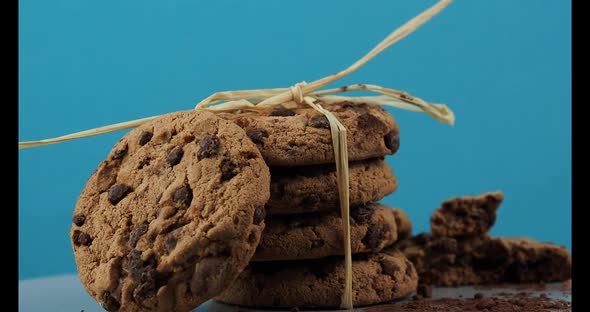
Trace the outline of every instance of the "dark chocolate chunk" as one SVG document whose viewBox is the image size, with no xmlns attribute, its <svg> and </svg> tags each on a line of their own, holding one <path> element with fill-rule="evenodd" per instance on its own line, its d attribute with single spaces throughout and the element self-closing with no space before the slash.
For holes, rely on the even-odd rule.
<svg viewBox="0 0 590 312">
<path fill-rule="evenodd" d="M 198 143 L 199 147 L 197 154 L 198 161 L 199 160 L 211 157 L 211 156 L 216 155 L 218 150 L 220 146 L 220 141 L 218 137 L 214 135 L 205 135 L 202 140 Z"/>
<path fill-rule="evenodd" d="M 72 237 L 73 243 L 77 246 L 87 246 L 91 245 L 92 241 L 92 239 L 90 235 L 81 231 L 77 230 L 74 230 Z"/>
<path fill-rule="evenodd" d="M 81 226 L 85 223 L 86 217 L 84 215 L 80 214 L 78 215 L 74 215 L 72 219 L 72 221 L 75 225 L 80 226 Z"/>
<path fill-rule="evenodd" d="M 118 311 L 120 307 L 120 304 L 118 300 L 111 295 L 110 291 L 105 291 L 102 296 L 102 304 L 101 304 L 104 309 L 110 312 L 113 311 Z"/>
<path fill-rule="evenodd" d="M 358 118 L 358 127 L 361 129 L 373 129 L 383 125 L 383 122 L 378 118 L 372 114 L 368 113 L 361 114 Z"/>
<path fill-rule="evenodd" d="M 221 166 L 221 181 L 226 181 L 232 179 L 237 174 L 236 171 L 236 166 L 230 159 L 226 158 L 225 157 L 222 161 Z"/>
<path fill-rule="evenodd" d="M 355 208 L 350 210 L 350 215 L 354 221 L 358 224 L 364 224 L 368 222 L 371 218 L 376 207 L 376 205 L 372 203 L 362 206 L 355 207 Z"/>
<path fill-rule="evenodd" d="M 385 135 L 384 140 L 386 147 L 390 150 L 392 154 L 394 153 L 399 149 L 400 143 L 399 135 L 393 130 L 391 131 Z"/>
<path fill-rule="evenodd" d="M 264 207 L 260 206 L 261 207 L 257 207 L 254 212 L 254 217 L 253 221 L 255 225 L 257 225 L 261 223 L 264 219 L 266 215 L 266 211 Z"/>
<path fill-rule="evenodd" d="M 143 223 L 138 226 L 133 230 L 130 233 L 129 240 L 129 244 L 131 247 L 135 247 L 140 238 L 147 232 L 149 227 L 147 223 Z"/>
<path fill-rule="evenodd" d="M 264 143 L 266 139 L 269 135 L 267 130 L 263 129 L 254 128 L 246 129 L 246 133 L 249 138 L 256 144 L 264 144 Z"/>
<path fill-rule="evenodd" d="M 376 249 L 385 238 L 389 231 L 388 225 L 384 224 L 378 224 L 368 228 L 367 232 L 362 240 L 362 241 L 368 248 L 372 250 Z"/>
<path fill-rule="evenodd" d="M 127 185 L 123 184 L 114 184 L 109 190 L 108 195 L 108 199 L 111 204 L 115 205 L 119 202 L 128 194 L 132 191 L 131 187 Z"/>
<path fill-rule="evenodd" d="M 113 152 L 112 157 L 113 160 L 120 159 L 124 157 L 127 153 L 128 147 L 126 143 L 124 147 Z"/>
<path fill-rule="evenodd" d="M 183 156 L 184 152 L 183 148 L 180 146 L 176 146 L 176 147 L 172 149 L 169 153 L 166 158 L 167 163 L 171 166 L 174 166 L 180 162 Z"/>
<path fill-rule="evenodd" d="M 184 205 L 185 207 L 189 207 L 191 202 L 192 202 L 193 196 L 192 191 L 188 185 L 183 185 L 176 190 L 173 196 L 173 201 L 180 204 Z"/>
<path fill-rule="evenodd" d="M 308 122 L 308 126 L 315 128 L 319 128 L 330 129 L 330 125 L 328 120 L 326 116 L 324 115 L 313 115 Z"/>
<path fill-rule="evenodd" d="M 153 137 L 153 133 L 152 132 L 144 131 L 140 133 L 138 141 L 139 145 L 143 146 L 144 145 L 148 143 L 152 138 Z"/>
</svg>

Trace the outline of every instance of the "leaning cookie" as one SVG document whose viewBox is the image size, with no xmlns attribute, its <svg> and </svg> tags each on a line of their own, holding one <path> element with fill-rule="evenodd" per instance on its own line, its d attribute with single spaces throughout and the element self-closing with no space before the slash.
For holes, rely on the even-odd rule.
<svg viewBox="0 0 590 312">
<path fill-rule="evenodd" d="M 230 285 L 247 264 L 254 252 L 264 226 L 264 206 L 269 197 L 270 178 L 269 171 L 258 150 L 241 128 L 208 112 L 196 111 L 185 111 L 165 115 L 143 125 L 124 136 L 90 178 L 78 199 L 70 232 L 79 276 L 87 291 L 108 311 L 188 311 L 217 294 Z"/>
<path fill-rule="evenodd" d="M 274 216 L 266 219 L 266 227 L 252 261 L 270 261 L 320 258 L 333 255 L 343 255 L 342 219 L 339 211 L 312 214 L 285 216 Z M 370 204 L 351 210 L 351 248 L 353 254 L 367 252 L 377 252 L 397 241 L 397 229 L 393 210 L 387 206 L 375 204 Z"/>
<path fill-rule="evenodd" d="M 345 276 L 344 261 L 341 257 L 330 257 L 316 260 L 254 263 L 250 264 L 233 284 L 215 299 L 219 301 L 231 304 L 254 307 L 284 308 L 301 307 L 339 307 L 343 293 Z M 361 306 L 386 302 L 405 297 L 414 292 L 417 286 L 417 275 L 412 263 L 407 260 L 403 254 L 396 250 L 389 248 L 379 253 L 367 254 L 361 254 L 353 256 L 352 272 L 353 282 L 352 298 L 354 306 Z"/>
<path fill-rule="evenodd" d="M 271 196 L 266 206 L 267 214 L 293 214 L 332 210 L 339 210 L 339 202 L 336 169 L 334 164 L 326 164 L 313 166 L 293 167 L 271 167 Z M 393 172 L 383 158 L 362 161 L 351 162 L 349 166 L 349 198 L 351 206 L 358 206 L 377 201 L 394 192 L 397 188 L 398 184 Z"/>
<path fill-rule="evenodd" d="M 304 107 L 291 109 L 279 106 L 272 111 L 259 113 L 221 113 L 220 117 L 230 119 L 246 130 L 248 135 L 258 146 L 265 160 L 269 166 L 296 166 L 329 163 L 334 163 L 334 152 L 329 122 L 326 117 L 310 107 Z M 350 161 L 363 160 L 393 154 L 399 149 L 399 128 L 392 116 L 379 106 L 370 106 L 366 104 L 354 104 L 347 101 L 335 104 L 322 105 L 327 109 L 331 111 L 347 129 L 348 156 Z"/>
</svg>

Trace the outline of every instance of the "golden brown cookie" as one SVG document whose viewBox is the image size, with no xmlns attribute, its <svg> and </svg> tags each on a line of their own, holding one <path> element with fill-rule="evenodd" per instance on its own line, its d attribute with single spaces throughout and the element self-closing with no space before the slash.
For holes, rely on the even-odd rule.
<svg viewBox="0 0 590 312">
<path fill-rule="evenodd" d="M 141 126 L 125 135 L 89 179 L 77 202 L 70 234 L 80 278 L 88 292 L 108 311 L 188 311 L 221 292 L 234 280 L 247 264 L 254 252 L 264 226 L 264 206 L 269 197 L 270 178 L 269 171 L 258 150 L 241 128 L 208 112 L 198 111 L 183 111 L 162 116 Z"/>
<path fill-rule="evenodd" d="M 345 273 L 343 257 L 330 257 L 321 259 L 301 261 L 259 262 L 250 264 L 233 284 L 215 299 L 230 304 L 253 307 L 291 308 L 296 307 L 319 307 L 323 308 L 339 306 L 344 287 Z M 389 248 L 379 253 L 367 254 L 361 254 L 353 256 L 352 272 L 353 282 L 352 298 L 354 306 L 360 306 L 381 303 L 405 297 L 414 292 L 417 286 L 417 274 L 411 262 L 401 253 L 395 249 Z"/>
<path fill-rule="evenodd" d="M 339 212 L 339 199 L 337 185 L 336 169 L 334 164 L 319 165 L 298 167 L 271 167 L 271 196 L 266 207 L 267 215 L 282 214 L 295 214 L 330 210 Z M 349 163 L 349 190 L 351 207 L 362 205 L 379 200 L 392 193 L 397 189 L 398 184 L 393 172 L 387 163 L 382 159 L 372 159 L 370 160 L 353 162 Z"/>
<path fill-rule="evenodd" d="M 293 109 L 277 106 L 271 111 L 259 113 L 221 113 L 220 117 L 229 119 L 244 128 L 249 137 L 257 144 L 265 160 L 269 166 L 296 166 L 329 163 L 334 163 L 334 152 L 329 124 L 327 118 L 312 108 L 305 106 Z M 335 104 L 323 105 L 326 109 L 331 111 L 347 129 L 348 156 L 350 161 L 363 160 L 393 154 L 399 149 L 399 127 L 391 115 L 379 106 L 370 106 L 366 104 L 354 104 L 350 102 L 342 102 Z"/>
<path fill-rule="evenodd" d="M 286 216 L 274 216 L 266 218 L 266 227 L 252 261 L 272 261 L 283 260 L 312 259 L 335 255 L 343 255 L 343 246 L 342 219 L 339 211 L 333 211 L 320 213 Z M 351 210 L 351 248 L 353 254 L 367 252 L 377 252 L 397 241 L 397 229 L 393 210 L 387 206 L 376 204 L 371 204 Z"/>
</svg>

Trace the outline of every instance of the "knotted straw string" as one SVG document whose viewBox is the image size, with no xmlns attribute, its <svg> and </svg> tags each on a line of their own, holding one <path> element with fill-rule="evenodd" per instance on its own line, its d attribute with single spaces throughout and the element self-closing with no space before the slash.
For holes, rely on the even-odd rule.
<svg viewBox="0 0 590 312">
<path fill-rule="evenodd" d="M 306 104 L 325 115 L 329 122 L 334 149 L 338 181 L 338 187 L 343 227 L 345 254 L 345 266 L 346 272 L 344 293 L 342 298 L 341 307 L 352 310 L 352 266 L 350 241 L 348 160 L 346 130 L 334 115 L 315 102 L 319 100 L 325 103 L 331 103 L 343 101 L 373 105 L 379 104 L 408 110 L 425 112 L 441 122 L 453 125 L 455 120 L 454 114 L 446 105 L 429 103 L 417 97 L 412 96 L 404 92 L 373 85 L 360 84 L 319 91 L 316 90 L 348 75 L 364 65 L 374 57 L 415 30 L 451 3 L 452 0 L 441 0 L 433 6 L 409 21 L 394 31 L 364 56 L 346 69 L 337 73 L 309 83 L 302 82 L 288 88 L 229 91 L 215 93 L 198 103 L 194 109 L 206 109 L 214 112 L 233 111 L 243 109 L 258 111 L 267 110 L 277 105 L 293 101 L 298 105 Z M 153 116 L 145 118 L 114 124 L 44 140 L 19 142 L 19 149 L 58 143 L 66 141 L 136 127 L 159 116 Z M 355 90 L 366 90 L 380 93 L 380 96 L 355 97 L 328 95 Z M 221 101 L 229 101 L 212 107 L 207 106 Z"/>
</svg>

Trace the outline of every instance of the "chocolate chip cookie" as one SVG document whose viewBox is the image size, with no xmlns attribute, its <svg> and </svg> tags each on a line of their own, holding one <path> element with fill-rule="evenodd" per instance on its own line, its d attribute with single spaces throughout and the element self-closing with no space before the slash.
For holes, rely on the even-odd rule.
<svg viewBox="0 0 590 312">
<path fill-rule="evenodd" d="M 266 261 L 287 260 L 320 258 L 332 255 L 343 255 L 342 219 L 340 213 L 335 211 L 321 213 L 289 216 L 274 216 L 266 219 L 266 227 L 252 261 Z M 376 252 L 394 243 L 397 239 L 397 229 L 393 210 L 387 206 L 376 204 L 371 204 L 351 210 L 351 247 L 353 253 Z"/>
<path fill-rule="evenodd" d="M 494 224 L 496 220 L 496 212 L 504 198 L 502 192 L 489 192 L 475 196 L 467 196 L 455 198 L 444 201 L 431 217 L 431 228 L 433 234 L 438 235 L 452 237 L 475 236 L 487 233 Z"/>
<path fill-rule="evenodd" d="M 274 262 L 259 262 L 250 264 L 233 284 L 215 299 L 226 303 L 246 306 L 283 308 L 302 307 L 338 307 L 343 293 L 345 276 L 344 261 L 341 257 L 330 257 L 314 260 Z M 413 265 L 399 251 L 389 248 L 379 253 L 354 255 L 352 264 L 353 290 L 352 296 L 354 306 L 360 306 L 381 303 L 405 297 L 415 291 L 417 284 L 417 276 Z"/>
<path fill-rule="evenodd" d="M 337 185 L 336 169 L 334 164 L 297 167 L 271 167 L 271 196 L 266 206 L 267 214 L 293 214 L 331 210 L 339 210 L 339 199 Z M 389 165 L 382 159 L 373 159 L 369 160 L 349 163 L 349 178 L 350 206 L 358 206 L 377 201 L 394 192 L 398 186 L 397 181 Z"/>
<path fill-rule="evenodd" d="M 541 282 L 550 282 L 563 281 L 571 278 L 571 257 L 566 248 L 547 243 L 541 243 L 528 238 L 493 238 L 486 235 L 467 238 L 457 238 L 438 236 L 427 233 L 423 233 L 401 242 L 396 245 L 414 265 L 419 275 L 420 283 L 430 284 L 440 286 L 452 286 L 482 284 Z"/>
<path fill-rule="evenodd" d="M 198 111 L 185 111 L 165 115 L 143 125 L 125 135 L 89 179 L 77 202 L 70 233 L 80 279 L 89 293 L 108 311 L 188 311 L 221 292 L 234 280 L 247 264 L 254 252 L 264 227 L 265 205 L 270 195 L 270 174 L 258 149 L 241 128 L 208 112 Z"/>
<path fill-rule="evenodd" d="M 232 120 L 244 129 L 248 135 L 258 146 L 265 160 L 269 166 L 296 166 L 327 163 L 334 163 L 334 152 L 329 123 L 326 117 L 310 107 L 289 108 L 278 106 L 271 111 L 258 113 L 221 113 L 220 117 Z M 355 104 L 348 102 L 342 102 L 323 106 L 334 114 L 347 129 L 348 156 L 350 161 L 363 160 L 393 154 L 399 149 L 399 128 L 392 116 L 379 106 L 370 106 L 366 104 Z"/>
</svg>

